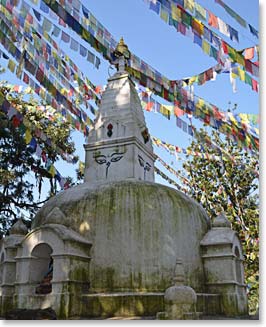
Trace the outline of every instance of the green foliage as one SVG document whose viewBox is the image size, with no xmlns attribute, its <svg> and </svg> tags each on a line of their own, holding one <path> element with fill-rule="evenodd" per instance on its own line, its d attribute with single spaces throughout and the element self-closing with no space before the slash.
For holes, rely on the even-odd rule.
<svg viewBox="0 0 266 327">
<path fill-rule="evenodd" d="M 191 150 L 220 156 L 221 161 L 208 160 L 195 156 L 191 159 L 186 161 L 183 165 L 190 183 L 190 195 L 200 202 L 206 210 L 211 218 L 215 218 L 219 213 L 224 212 L 232 224 L 232 228 L 237 231 L 242 244 L 243 251 L 245 258 L 245 281 L 248 287 L 248 293 L 250 313 L 255 313 L 258 306 L 259 296 L 259 207 L 258 184 L 258 153 L 249 153 L 240 149 L 230 140 L 226 138 L 222 139 L 217 131 L 213 131 L 211 138 L 202 128 L 196 135 L 194 140 L 189 148 Z"/>
<path fill-rule="evenodd" d="M 66 160 L 58 151 L 58 146 L 63 151 L 60 153 L 73 154 L 75 149 L 70 137 L 70 124 L 66 122 L 56 113 L 51 117 L 47 117 L 47 112 L 39 109 L 40 104 L 32 96 L 27 94 L 14 92 L 10 86 L 3 84 L 0 88 L 1 93 L 23 117 L 23 123 L 16 125 L 8 117 L 1 109 L 0 114 L 0 233 L 5 234 L 12 224 L 21 216 L 25 214 L 29 215 L 28 219 L 32 218 L 43 202 L 39 202 L 34 199 L 34 188 L 36 185 L 40 194 L 44 178 L 50 181 L 50 197 L 56 193 L 56 182 L 49 170 L 43 161 L 34 154 L 34 150 L 26 144 L 25 137 L 25 132 L 27 128 L 32 131 L 38 130 L 40 134 L 43 133 L 52 141 L 49 144 L 40 137 L 35 136 L 41 149 L 45 154 L 50 166 L 54 164 L 59 158 Z M 28 180 L 29 175 L 33 176 L 33 183 Z M 36 183 L 34 186 L 34 178 Z"/>
</svg>

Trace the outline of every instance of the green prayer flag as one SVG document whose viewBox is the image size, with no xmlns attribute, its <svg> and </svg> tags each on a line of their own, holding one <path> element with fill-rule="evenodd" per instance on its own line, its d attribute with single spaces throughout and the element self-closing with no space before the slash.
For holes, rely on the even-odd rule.
<svg viewBox="0 0 266 327">
<path fill-rule="evenodd" d="M 182 12 L 181 17 L 182 23 L 186 25 L 188 27 L 190 27 L 192 23 L 192 16 L 189 14 L 185 12 Z"/>
<path fill-rule="evenodd" d="M 246 83 L 252 86 L 252 80 L 251 76 L 249 76 L 246 72 L 245 74 L 245 83 Z"/>
</svg>

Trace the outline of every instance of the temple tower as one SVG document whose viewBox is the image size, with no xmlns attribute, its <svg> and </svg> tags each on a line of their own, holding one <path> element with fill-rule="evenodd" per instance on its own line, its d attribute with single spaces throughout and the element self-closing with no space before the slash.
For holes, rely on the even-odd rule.
<svg viewBox="0 0 266 327">
<path fill-rule="evenodd" d="M 108 79 L 107 87 L 103 94 L 98 113 L 93 127 L 88 138 L 88 142 L 85 146 L 86 153 L 85 168 L 85 182 L 94 183 L 99 183 L 118 181 L 130 179 L 135 180 L 154 181 L 154 162 L 156 157 L 153 152 L 152 144 L 146 124 L 140 100 L 136 91 L 135 86 L 125 69 L 126 62 L 130 54 L 122 38 L 119 43 L 115 52 L 117 58 L 118 70 L 116 74 Z"/>
</svg>

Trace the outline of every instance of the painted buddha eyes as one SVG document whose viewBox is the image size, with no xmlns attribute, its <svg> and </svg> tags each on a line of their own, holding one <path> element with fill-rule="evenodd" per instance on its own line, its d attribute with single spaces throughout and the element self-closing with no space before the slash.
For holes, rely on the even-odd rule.
<svg viewBox="0 0 266 327">
<path fill-rule="evenodd" d="M 121 158 L 122 160 L 123 155 L 119 154 L 113 154 L 111 160 L 109 161 L 114 162 L 118 162 Z"/>
<path fill-rule="evenodd" d="M 123 155 L 122 153 L 114 153 L 109 156 L 101 155 L 97 155 L 99 156 L 95 157 L 95 161 L 99 164 L 101 165 L 102 164 L 106 163 L 110 161 L 111 162 L 117 162 L 122 159 Z M 110 158 L 112 159 L 109 159 Z"/>
<path fill-rule="evenodd" d="M 99 165 L 103 164 L 107 162 L 106 157 L 107 156 L 101 155 L 96 157 L 95 156 L 95 161 L 99 164 L 101 164 Z"/>
<path fill-rule="evenodd" d="M 101 164 L 106 164 L 106 177 L 107 179 L 108 172 L 109 166 L 110 168 L 111 163 L 113 163 L 117 162 L 123 158 L 123 153 L 113 153 L 110 155 L 101 155 L 95 156 L 95 160 L 98 164 L 103 165 Z"/>
</svg>

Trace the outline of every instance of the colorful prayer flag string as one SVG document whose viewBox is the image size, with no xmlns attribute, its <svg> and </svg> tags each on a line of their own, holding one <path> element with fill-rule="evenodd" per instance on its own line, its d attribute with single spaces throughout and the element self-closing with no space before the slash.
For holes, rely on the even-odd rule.
<svg viewBox="0 0 266 327">
<path fill-rule="evenodd" d="M 245 19 L 244 19 L 232 9 L 221 0 L 215 0 L 215 2 L 225 9 L 225 11 L 239 23 L 242 27 L 247 28 L 248 25 L 251 34 L 257 38 L 259 38 L 259 33 L 252 25 L 247 23 Z"/>
<path fill-rule="evenodd" d="M 218 63 L 221 62 L 224 55 L 228 55 L 233 62 L 236 62 L 245 68 L 245 70 L 249 72 L 256 77 L 259 77 L 259 72 L 258 68 L 254 63 L 249 60 L 244 58 L 244 56 L 232 47 L 219 36 L 200 21 L 187 12 L 184 7 L 179 4 L 177 4 L 170 0 L 171 4 L 172 2 L 168 24 L 175 27 L 176 31 L 190 38 L 193 38 L 193 42 L 201 47 L 204 52 L 215 59 Z M 148 0 L 147 3 L 154 4 L 149 8 L 152 9 L 156 5 L 156 10 L 153 10 L 159 15 L 161 7 L 164 7 L 164 4 L 161 4 L 159 0 Z M 236 37 L 234 33 L 232 37 Z"/>
</svg>

